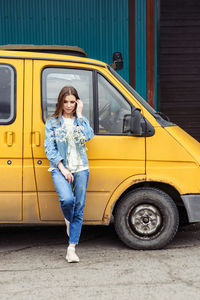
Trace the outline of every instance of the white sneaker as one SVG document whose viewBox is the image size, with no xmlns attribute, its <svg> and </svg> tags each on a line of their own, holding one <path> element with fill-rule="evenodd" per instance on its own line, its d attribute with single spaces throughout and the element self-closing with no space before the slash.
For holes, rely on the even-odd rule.
<svg viewBox="0 0 200 300">
<path fill-rule="evenodd" d="M 65 217 L 66 229 L 67 234 L 69 237 L 69 231 L 70 223 Z"/>
<path fill-rule="evenodd" d="M 76 263 L 80 261 L 79 258 L 75 252 L 75 248 L 73 247 L 68 247 L 67 251 L 66 260 L 70 263 L 76 262 Z"/>
</svg>

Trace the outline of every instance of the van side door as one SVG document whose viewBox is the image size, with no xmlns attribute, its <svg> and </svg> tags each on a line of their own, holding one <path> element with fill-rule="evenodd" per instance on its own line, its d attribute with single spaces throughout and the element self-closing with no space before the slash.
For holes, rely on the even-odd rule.
<svg viewBox="0 0 200 300">
<path fill-rule="evenodd" d="M 5 222 L 21 221 L 23 216 L 22 215 L 22 167 L 23 125 L 23 103 L 24 85 L 23 87 L 24 77 L 23 69 L 24 61 L 21 59 L 14 59 L 0 58 L 0 146 L 0 170 L 1 168 L 0 177 L 0 222 Z"/>
<path fill-rule="evenodd" d="M 93 70 L 89 69 L 84 65 L 80 68 L 77 63 L 49 61 L 38 61 L 34 61 L 33 74 L 33 114 L 32 137 L 32 149 L 34 161 L 34 170 L 35 174 L 38 200 L 39 213 L 41 221 L 52 223 L 64 220 L 60 207 L 58 196 L 55 190 L 51 176 L 51 172 L 48 171 L 49 167 L 49 162 L 44 151 L 45 127 L 45 121 L 55 112 L 58 95 L 63 86 L 74 86 L 78 90 L 80 98 L 84 101 L 84 114 L 90 121 L 92 127 L 93 125 Z"/>
</svg>

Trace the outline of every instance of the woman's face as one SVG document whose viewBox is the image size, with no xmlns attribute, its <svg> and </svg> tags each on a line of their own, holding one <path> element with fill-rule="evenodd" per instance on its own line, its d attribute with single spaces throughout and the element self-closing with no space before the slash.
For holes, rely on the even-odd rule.
<svg viewBox="0 0 200 300">
<path fill-rule="evenodd" d="M 73 95 L 67 95 L 64 100 L 63 107 L 63 116 L 70 117 L 72 117 L 75 110 L 76 104 L 76 97 Z"/>
</svg>

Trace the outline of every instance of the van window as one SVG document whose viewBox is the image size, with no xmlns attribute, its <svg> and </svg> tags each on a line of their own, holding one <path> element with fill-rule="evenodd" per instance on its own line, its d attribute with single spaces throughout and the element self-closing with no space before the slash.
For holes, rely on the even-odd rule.
<svg viewBox="0 0 200 300">
<path fill-rule="evenodd" d="M 14 121 L 16 113 L 15 110 L 16 101 L 15 96 L 15 73 L 14 68 L 9 65 L 4 64 L 0 64 L 0 124 L 4 124 L 4 125 L 12 123 Z"/>
<path fill-rule="evenodd" d="M 98 74 L 98 101 L 99 123 L 99 134 L 125 134 L 123 131 L 123 125 L 126 114 L 131 114 L 131 106 L 118 90 L 107 81 L 102 75 Z"/>
<path fill-rule="evenodd" d="M 65 86 L 72 86 L 76 88 L 78 92 L 80 98 L 83 102 L 84 106 L 83 110 L 83 114 L 90 122 L 91 126 L 93 126 L 93 92 L 92 75 L 92 71 L 88 70 L 79 69 L 63 68 L 58 68 L 48 67 L 43 70 L 42 75 L 42 101 L 43 119 L 44 121 L 55 112 L 58 95 L 61 89 Z"/>
</svg>

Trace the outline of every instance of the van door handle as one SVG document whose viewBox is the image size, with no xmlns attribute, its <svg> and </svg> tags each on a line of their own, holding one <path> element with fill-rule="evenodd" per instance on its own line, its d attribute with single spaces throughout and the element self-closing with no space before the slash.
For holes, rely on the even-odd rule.
<svg viewBox="0 0 200 300">
<path fill-rule="evenodd" d="M 40 132 L 37 131 L 33 133 L 34 135 L 34 142 L 35 146 L 40 146 Z"/>
<path fill-rule="evenodd" d="M 9 147 L 13 145 L 13 142 L 14 138 L 13 140 L 14 134 L 14 132 L 10 131 L 9 130 L 6 134 L 6 140 L 7 144 Z"/>
</svg>

